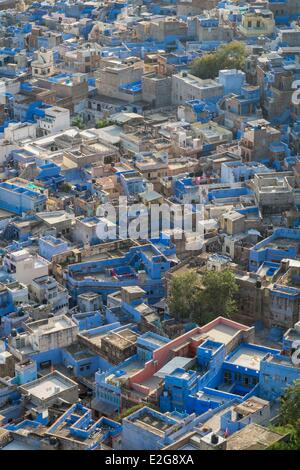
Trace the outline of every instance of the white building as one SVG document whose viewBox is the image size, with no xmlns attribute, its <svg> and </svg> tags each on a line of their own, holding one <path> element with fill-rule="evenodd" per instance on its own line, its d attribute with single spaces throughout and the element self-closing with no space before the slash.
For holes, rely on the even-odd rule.
<svg viewBox="0 0 300 470">
<path fill-rule="evenodd" d="M 18 93 L 20 89 L 20 81 L 16 79 L 10 78 L 1 78 L 0 81 L 0 104 L 6 104 L 7 97 L 7 93 L 11 94 L 12 96 Z"/>
<path fill-rule="evenodd" d="M 20 123 L 10 123 L 8 127 L 4 129 L 4 138 L 7 142 L 11 144 L 19 142 L 26 139 L 36 138 L 36 124 L 27 123 L 23 123 L 19 122 Z"/>
<path fill-rule="evenodd" d="M 183 104 L 189 100 L 199 99 L 201 100 L 209 98 L 216 98 L 223 96 L 224 91 L 224 87 L 217 80 L 209 79 L 202 79 L 190 74 L 186 72 L 181 72 L 172 76 L 172 104 L 177 105 Z"/>
<path fill-rule="evenodd" d="M 20 305 L 28 303 L 29 298 L 28 293 L 28 287 L 22 283 L 16 281 L 11 283 L 7 285 L 7 289 L 10 294 L 12 297 L 14 305 Z"/>
<path fill-rule="evenodd" d="M 39 127 L 44 135 L 48 135 L 65 130 L 69 128 L 71 124 L 70 119 L 70 110 L 56 106 L 45 109 L 45 116 L 38 119 L 37 123 Z"/>
<path fill-rule="evenodd" d="M 36 134 L 37 124 L 19 123 L 10 123 L 7 128 L 4 129 L 3 138 L 4 139 L 0 139 L 0 164 L 4 163 L 10 152 L 20 147 L 19 143 L 23 140 L 28 139 L 32 139 L 36 138 Z"/>
<path fill-rule="evenodd" d="M 3 263 L 14 276 L 17 281 L 26 285 L 30 284 L 32 280 L 39 277 L 48 275 L 48 271 L 50 263 L 43 258 L 37 255 L 33 256 L 26 249 L 22 249 L 8 254 L 4 257 Z"/>
<path fill-rule="evenodd" d="M 21 360 L 37 352 L 48 351 L 54 349 L 67 347 L 74 343 L 77 340 L 78 328 L 74 321 L 65 315 L 60 315 L 28 323 L 26 325 L 26 331 L 11 337 L 9 346 L 12 353 Z"/>
<path fill-rule="evenodd" d="M 65 376 L 58 371 L 54 371 L 27 384 L 21 386 L 21 393 L 30 398 L 30 402 L 37 406 L 45 410 L 50 405 L 56 402 L 60 399 L 70 403 L 76 403 L 78 400 L 78 384 L 74 381 Z"/>
<path fill-rule="evenodd" d="M 31 299 L 39 303 L 44 303 L 51 304 L 53 312 L 66 313 L 68 312 L 69 297 L 67 289 L 63 287 L 51 276 L 43 276 L 33 280 L 30 286 Z"/>
<path fill-rule="evenodd" d="M 115 239 L 116 235 L 116 224 L 111 221 L 107 218 L 103 217 L 86 217 L 82 216 L 77 218 L 73 232 L 73 240 L 77 243 L 87 244 L 91 244 L 99 243 L 100 240 L 111 240 Z"/>
<path fill-rule="evenodd" d="M 42 48 L 36 52 L 36 56 L 35 60 L 33 60 L 31 64 L 32 70 L 32 74 L 33 78 L 45 78 L 50 76 L 54 74 L 54 62 L 53 53 L 51 50 L 47 50 L 44 48 Z"/>
</svg>

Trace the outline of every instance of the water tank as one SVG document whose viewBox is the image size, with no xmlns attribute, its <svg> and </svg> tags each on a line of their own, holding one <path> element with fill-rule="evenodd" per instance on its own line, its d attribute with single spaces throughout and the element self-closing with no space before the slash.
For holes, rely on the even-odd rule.
<svg viewBox="0 0 300 470">
<path fill-rule="evenodd" d="M 195 139 L 193 139 L 193 148 L 196 149 L 200 149 L 201 147 L 201 139 L 197 138 Z"/>
<path fill-rule="evenodd" d="M 184 146 L 185 146 L 186 138 L 186 133 L 184 132 L 179 132 L 178 134 L 178 138 L 179 144 L 181 147 Z"/>
<path fill-rule="evenodd" d="M 212 434 L 211 439 L 211 443 L 214 444 L 218 444 L 219 440 L 219 438 L 216 434 Z"/>
<path fill-rule="evenodd" d="M 50 437 L 49 441 L 50 445 L 54 445 L 53 446 L 57 444 L 58 441 L 57 438 L 53 437 Z"/>
</svg>

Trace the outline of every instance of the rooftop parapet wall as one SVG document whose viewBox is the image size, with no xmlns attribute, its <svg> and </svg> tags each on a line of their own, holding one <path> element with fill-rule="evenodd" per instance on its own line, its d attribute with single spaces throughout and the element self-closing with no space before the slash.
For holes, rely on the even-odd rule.
<svg viewBox="0 0 300 470">
<path fill-rule="evenodd" d="M 183 350 L 190 351 L 190 355 L 196 355 L 196 349 L 207 337 L 210 331 L 216 326 L 220 324 L 226 325 L 236 330 L 236 332 L 226 346 L 228 352 L 233 349 L 235 345 L 241 342 L 241 334 L 244 341 L 251 341 L 254 337 L 254 329 L 222 317 L 219 317 L 203 327 L 198 327 L 171 341 L 167 344 L 158 349 L 153 352 L 153 360 L 146 363 L 144 369 L 138 372 L 129 379 L 129 384 L 132 385 L 135 383 L 142 383 L 153 375 L 167 363 L 172 357 L 171 350 L 182 346 Z"/>
</svg>

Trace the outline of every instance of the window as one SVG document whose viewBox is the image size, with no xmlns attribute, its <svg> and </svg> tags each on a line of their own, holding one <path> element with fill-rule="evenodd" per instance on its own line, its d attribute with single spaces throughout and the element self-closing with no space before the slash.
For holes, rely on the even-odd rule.
<svg viewBox="0 0 300 470">
<path fill-rule="evenodd" d="M 249 377 L 248 376 L 244 376 L 243 379 L 243 384 L 246 386 L 250 385 L 249 384 Z"/>
<path fill-rule="evenodd" d="M 226 384 L 230 384 L 232 383 L 231 372 L 229 371 L 225 371 L 224 374 L 224 383 Z"/>
</svg>

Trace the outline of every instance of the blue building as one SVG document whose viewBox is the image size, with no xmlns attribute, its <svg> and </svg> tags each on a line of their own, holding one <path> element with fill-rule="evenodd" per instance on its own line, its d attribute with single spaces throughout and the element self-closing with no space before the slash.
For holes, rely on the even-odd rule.
<svg viewBox="0 0 300 470">
<path fill-rule="evenodd" d="M 83 313 L 88 312 L 98 311 L 102 309 L 103 305 L 102 296 L 99 294 L 92 292 L 86 292 L 88 293 L 83 293 L 79 295 L 77 300 L 78 306 L 78 310 Z"/>
<path fill-rule="evenodd" d="M 67 450 L 73 449 L 80 450 L 101 450 L 101 444 L 116 439 L 122 430 L 121 424 L 106 418 L 101 418 L 95 421 L 92 417 L 92 411 L 88 408 L 79 403 L 72 406 L 49 427 L 47 431 L 47 436 L 53 438 L 50 441 L 50 447 L 57 448 L 57 443 L 60 442 L 60 449 Z M 27 424 L 34 428 L 42 422 L 36 419 Z M 16 425 L 9 425 L 5 428 L 11 431 L 16 431 Z M 24 421 L 17 426 L 26 428 L 26 422 Z"/>
<path fill-rule="evenodd" d="M 132 170 L 133 171 L 128 171 L 116 172 L 117 177 L 118 175 L 118 180 L 121 184 L 124 190 L 125 195 L 130 196 L 136 194 L 142 193 L 146 191 L 146 181 L 142 175 L 142 174 L 136 171 Z"/>
<path fill-rule="evenodd" d="M 236 93 L 234 94 L 240 95 L 242 91 L 242 88 L 245 82 L 245 73 L 240 70 L 229 70 L 225 69 L 227 70 L 220 70 L 219 75 L 219 81 L 224 87 L 224 94 L 226 95 L 232 93 Z"/>
<path fill-rule="evenodd" d="M 261 265 L 265 262 L 277 263 L 279 265 L 282 259 L 287 258 L 295 258 L 299 254 L 300 240 L 300 230 L 283 228 L 276 228 L 272 234 L 272 235 L 260 242 L 250 249 L 249 260 L 249 271 L 256 272 Z"/>
<path fill-rule="evenodd" d="M 14 311 L 15 311 L 13 300 L 11 293 L 5 285 L 1 284 L 0 285 L 0 318 Z"/>
<path fill-rule="evenodd" d="M 185 178 L 180 178 L 175 180 L 174 185 L 174 197 L 176 201 L 180 203 L 191 204 L 196 204 L 201 202 L 201 196 L 200 187 L 195 178 L 187 177 L 183 177 Z"/>
<path fill-rule="evenodd" d="M 96 328 L 102 325 L 103 325 L 103 318 L 99 311 L 90 311 L 92 312 L 80 313 L 73 313 L 72 318 L 77 325 L 79 330 L 79 331 L 93 329 L 91 328 Z"/>
<path fill-rule="evenodd" d="M 3 421 L 5 425 L 9 420 L 18 418 L 22 415 L 22 411 L 23 407 L 21 401 L 21 395 L 18 390 L 16 385 L 11 383 L 11 381 L 7 381 L 3 379 L 0 379 L 0 398 L 1 414 L 3 417 Z"/>
<path fill-rule="evenodd" d="M 166 338 L 151 332 L 147 332 L 137 338 L 136 345 L 136 354 L 116 366 L 112 367 L 105 371 L 100 371 L 95 374 L 95 397 L 93 401 L 93 407 L 99 412 L 109 415 L 109 413 L 113 414 L 120 413 L 122 409 L 122 405 L 124 398 L 126 401 L 126 395 L 122 390 L 122 385 L 137 371 L 143 369 L 146 363 L 152 359 L 154 351 L 167 344 L 170 340 Z"/>
<path fill-rule="evenodd" d="M 86 292 L 96 292 L 102 295 L 105 301 L 107 295 L 117 290 L 120 290 L 122 286 L 138 285 L 145 290 L 150 303 L 154 303 L 160 300 L 164 295 L 164 287 L 162 281 L 165 274 L 171 267 L 171 262 L 162 253 L 159 249 L 152 244 L 131 247 L 123 256 L 110 259 L 73 264 L 68 266 L 65 276 L 66 282 L 73 299 L 76 299 L 79 294 Z"/>
<path fill-rule="evenodd" d="M 244 163 L 240 161 L 231 161 L 222 163 L 221 168 L 221 183 L 234 183 L 243 182 L 253 178 L 256 173 L 269 173 L 273 171 L 268 168 L 263 164 L 259 162 L 252 162 Z"/>
<path fill-rule="evenodd" d="M 186 101 L 184 105 L 180 106 L 178 112 L 178 117 L 183 119 L 188 122 L 195 122 L 206 123 L 212 120 L 218 116 L 218 109 L 217 105 L 209 100 L 194 99 Z"/>
<path fill-rule="evenodd" d="M 88 387 L 92 387 L 93 380 L 96 372 L 100 369 L 108 368 L 109 364 L 86 346 L 78 343 L 75 343 L 65 348 L 50 349 L 44 352 L 40 352 L 36 354 L 32 354 L 30 359 L 36 363 L 37 370 L 44 370 L 52 367 L 61 367 L 74 376 L 79 383 L 86 378 L 91 378 L 90 382 L 84 382 Z"/>
<path fill-rule="evenodd" d="M 12 382 L 12 383 L 20 385 L 22 385 L 35 380 L 38 378 L 37 375 L 37 365 L 35 361 L 30 360 L 24 363 L 17 363 L 15 366 L 15 376 Z"/>
<path fill-rule="evenodd" d="M 123 427 L 122 432 L 122 449 L 131 450 L 158 450 L 173 442 L 186 432 L 192 431 L 194 427 L 198 425 L 200 421 L 194 414 L 188 415 L 183 413 L 175 412 L 167 414 L 163 414 L 145 406 L 122 420 Z"/>
<path fill-rule="evenodd" d="M 39 167 L 40 170 L 38 175 L 35 178 L 38 184 L 48 189 L 52 189 L 53 191 L 57 190 L 58 186 L 65 181 L 65 177 L 60 174 L 61 168 L 53 162 L 49 162 L 44 164 Z"/>
<path fill-rule="evenodd" d="M 280 351 L 248 343 L 242 343 L 226 356 L 226 349 L 224 344 L 208 340 L 197 348 L 197 355 L 195 363 L 191 370 L 179 369 L 164 377 L 164 390 L 160 398 L 160 409 L 165 412 L 174 410 L 182 412 L 193 413 L 200 415 L 214 409 L 228 405 L 233 401 L 237 403 L 244 401 L 255 393 L 259 386 L 259 374 L 261 361 L 271 353 L 276 353 Z"/>
<path fill-rule="evenodd" d="M 51 235 L 46 235 L 43 237 L 39 238 L 39 254 L 43 257 L 49 261 L 51 261 L 52 257 L 55 255 L 59 254 L 68 250 L 68 244 L 67 242 L 55 237 Z"/>
<path fill-rule="evenodd" d="M 295 327 L 289 329 L 284 335 L 282 343 L 283 347 L 281 352 L 273 353 L 268 354 L 261 363 L 260 372 L 259 389 L 259 393 L 262 398 L 274 401 L 283 395 L 285 389 L 296 381 L 300 379 L 299 355 L 300 335 L 300 326 L 298 321 L 294 326 Z"/>
<path fill-rule="evenodd" d="M 260 105 L 260 87 L 246 84 L 241 86 L 241 89 L 239 93 L 233 92 L 224 96 L 218 103 L 219 113 L 224 115 L 224 120 L 226 127 L 233 130 L 238 138 L 240 138 L 248 121 L 254 120 L 262 116 L 262 111 Z"/>
<path fill-rule="evenodd" d="M 45 210 L 46 204 L 47 196 L 36 191 L 26 188 L 7 182 L 0 183 L 0 208 L 7 210 L 21 216 L 23 212 L 34 211 L 39 212 Z"/>
</svg>

